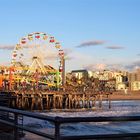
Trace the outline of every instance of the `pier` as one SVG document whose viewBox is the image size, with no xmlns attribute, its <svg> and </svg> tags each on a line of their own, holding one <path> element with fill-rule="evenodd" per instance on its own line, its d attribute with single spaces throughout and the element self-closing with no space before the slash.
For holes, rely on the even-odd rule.
<svg viewBox="0 0 140 140">
<path fill-rule="evenodd" d="M 19 109 L 30 110 L 64 110 L 88 109 L 94 109 L 98 106 L 100 108 L 102 108 L 102 101 L 105 100 L 108 102 L 108 107 L 111 108 L 111 97 L 110 99 L 111 93 L 109 92 L 92 92 L 70 91 L 47 91 L 31 91 L 19 90 L 21 91 L 17 91 L 8 93 L 1 93 L 0 96 L 2 96 L 1 101 L 2 99 L 1 103 L 5 103 L 5 101 L 4 100 L 7 99 L 7 104 L 3 104 L 3 106 L 14 107 Z"/>
</svg>

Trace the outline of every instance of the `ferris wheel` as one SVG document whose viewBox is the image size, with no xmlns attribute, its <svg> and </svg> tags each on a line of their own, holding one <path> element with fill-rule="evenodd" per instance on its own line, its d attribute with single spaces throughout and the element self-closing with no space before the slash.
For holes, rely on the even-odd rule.
<svg viewBox="0 0 140 140">
<path fill-rule="evenodd" d="M 47 72 L 46 68 L 51 67 L 55 68 L 59 67 L 60 71 L 62 66 L 61 60 L 64 55 L 64 53 L 59 42 L 52 36 L 42 32 L 33 32 L 24 37 L 20 39 L 19 43 L 17 44 L 16 45 L 12 53 L 12 59 L 11 64 L 14 66 L 28 66 L 28 70 L 25 72 L 28 74 L 36 71 L 37 68 L 41 73 L 46 74 Z"/>
</svg>

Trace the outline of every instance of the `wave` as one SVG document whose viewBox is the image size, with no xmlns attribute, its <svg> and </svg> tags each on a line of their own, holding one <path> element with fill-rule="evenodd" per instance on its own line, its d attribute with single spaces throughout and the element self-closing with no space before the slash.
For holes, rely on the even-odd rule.
<svg viewBox="0 0 140 140">
<path fill-rule="evenodd" d="M 61 131 L 62 135 L 82 135 L 84 129 L 84 134 L 104 134 L 119 133 L 134 132 L 138 132 L 139 129 L 140 131 L 140 122 L 96 122 L 82 123 L 84 122 L 80 123 L 68 124 L 63 124 L 61 127 Z M 97 109 L 94 111 L 81 111 L 75 112 L 42 112 L 40 113 L 47 116 L 51 116 L 70 117 L 86 117 L 92 117 L 111 116 L 131 116 L 140 115 L 140 101 L 112 101 L 112 108 L 110 109 L 106 108 L 107 104 L 107 102 L 103 102 L 103 108 L 99 110 Z M 24 125 L 37 129 L 38 129 L 41 131 L 47 132 L 52 133 L 54 132 L 54 125 L 51 123 L 50 122 L 37 119 L 34 119 L 26 117 L 24 119 Z"/>
</svg>

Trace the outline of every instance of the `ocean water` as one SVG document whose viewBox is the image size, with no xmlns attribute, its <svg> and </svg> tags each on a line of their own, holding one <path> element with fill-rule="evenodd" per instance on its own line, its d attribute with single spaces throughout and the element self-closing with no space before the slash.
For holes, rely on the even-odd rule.
<svg viewBox="0 0 140 140">
<path fill-rule="evenodd" d="M 106 134 L 117 133 L 115 134 L 121 133 L 136 132 L 140 132 L 140 122 L 92 122 L 86 123 L 88 122 L 84 123 L 81 123 L 65 124 L 61 126 L 61 134 L 64 135 L 71 135 L 98 134 Z M 103 103 L 103 108 L 101 109 L 98 108 L 98 105 L 95 110 L 86 110 L 75 112 L 56 111 L 48 112 L 40 112 L 41 114 L 49 116 L 53 116 L 70 117 L 86 117 L 84 118 L 89 117 L 108 116 L 131 116 L 140 115 L 140 101 L 138 100 L 129 100 L 124 101 L 112 101 L 111 105 L 111 109 L 108 108 L 108 104 L 105 100 Z M 29 126 L 27 127 L 33 128 L 46 133 L 50 134 L 54 134 L 54 125 L 49 122 L 36 119 L 34 119 L 26 117 L 25 119 L 24 117 L 24 125 Z M 32 140 L 30 139 L 39 140 L 46 140 L 33 134 L 25 132 L 26 134 L 24 138 L 24 140 Z"/>
</svg>

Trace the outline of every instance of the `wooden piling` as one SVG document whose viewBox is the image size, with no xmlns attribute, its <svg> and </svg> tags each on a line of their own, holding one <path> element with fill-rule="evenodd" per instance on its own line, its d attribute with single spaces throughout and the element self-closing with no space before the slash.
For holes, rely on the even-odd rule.
<svg viewBox="0 0 140 140">
<path fill-rule="evenodd" d="M 99 108 L 102 108 L 102 94 L 99 94 Z"/>
<path fill-rule="evenodd" d="M 107 99 L 108 107 L 111 108 L 111 97 L 110 93 L 100 92 L 92 93 L 92 91 L 87 92 L 71 91 L 69 92 L 53 91 L 44 92 L 40 91 L 36 92 L 32 91 L 27 93 L 26 91 L 19 91 L 17 94 L 17 104 L 18 108 L 35 110 L 34 109 L 40 110 L 44 110 L 44 109 L 48 110 L 53 109 L 92 109 L 96 107 L 97 107 L 96 101 L 98 100 L 98 107 L 101 108 L 103 107 L 103 103 L 102 105 L 103 100 Z"/>
</svg>

